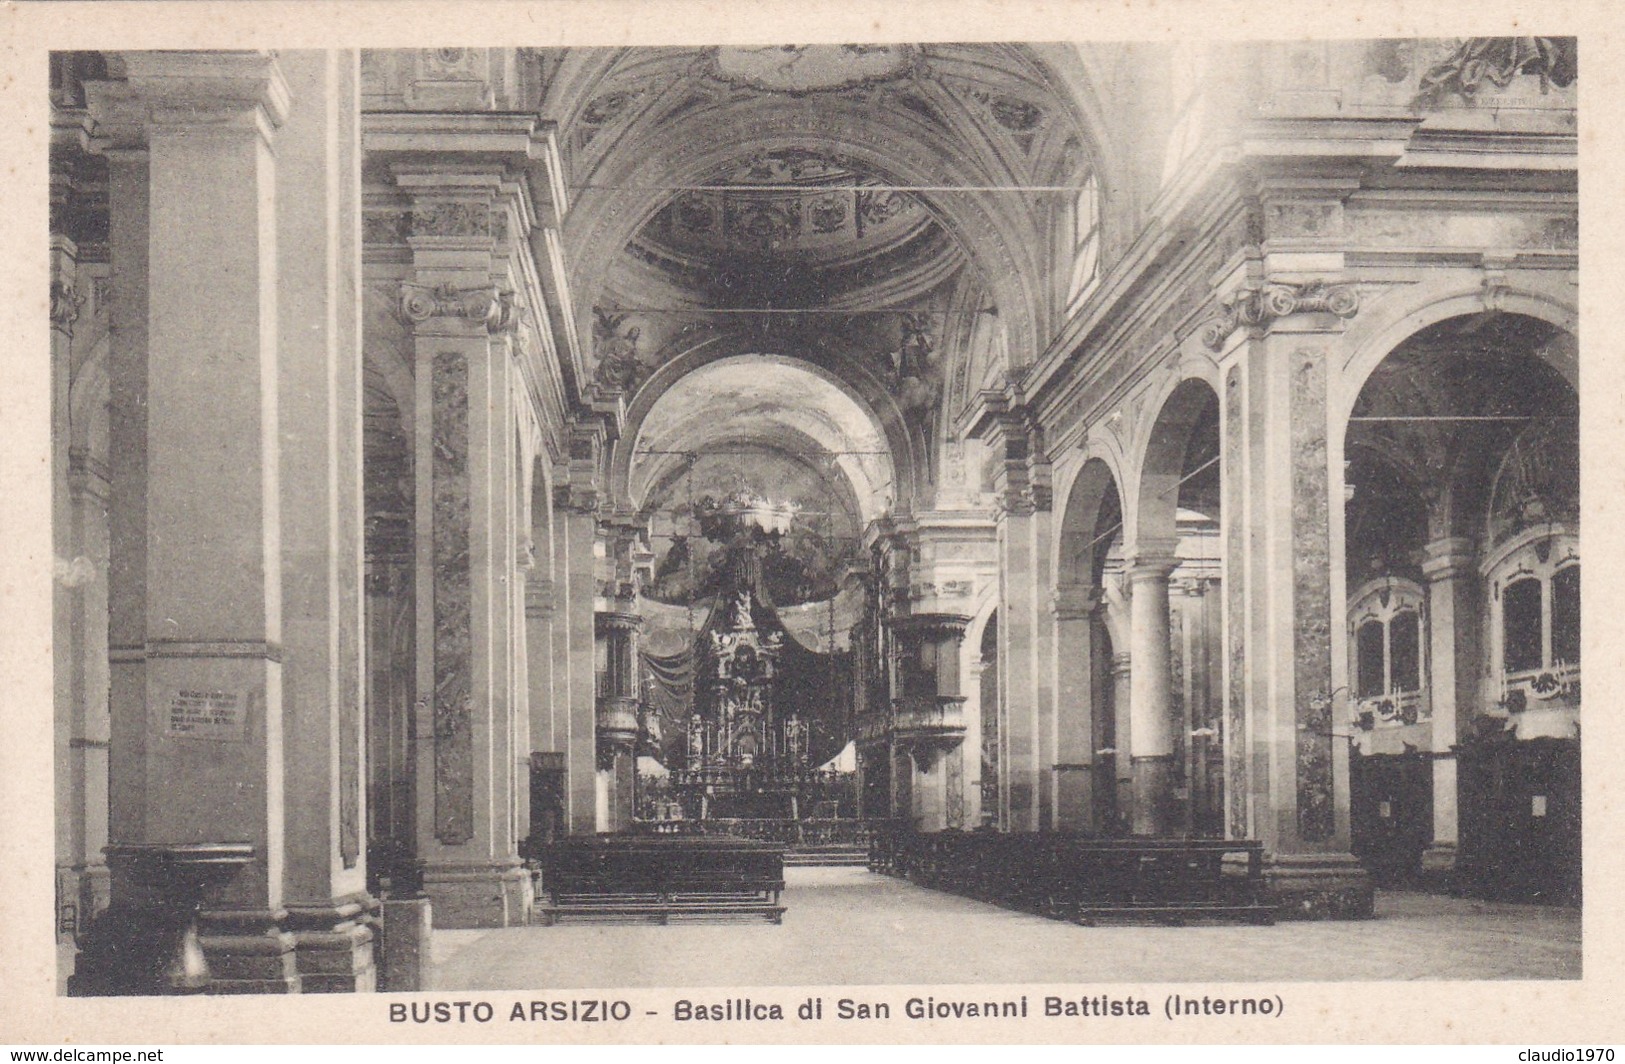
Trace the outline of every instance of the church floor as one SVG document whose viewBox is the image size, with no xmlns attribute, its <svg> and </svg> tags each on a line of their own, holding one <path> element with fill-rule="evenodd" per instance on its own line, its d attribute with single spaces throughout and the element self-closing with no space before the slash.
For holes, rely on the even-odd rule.
<svg viewBox="0 0 1625 1064">
<path fill-rule="evenodd" d="M 950 983 L 1243 981 L 1276 980 L 1534 979 L 1577 978 L 1581 975 L 1581 920 L 1577 910 L 1493 903 L 1401 892 L 1379 892 L 1374 921 L 1286 923 L 1263 927 L 1212 924 L 1179 928 L 1135 926 L 1079 927 L 928 890 L 857 868 L 788 868 L 785 922 L 676 923 L 668 926 L 581 923 L 496 930 L 435 932 L 433 988 L 502 990 L 652 986 L 728 986 Z"/>
</svg>

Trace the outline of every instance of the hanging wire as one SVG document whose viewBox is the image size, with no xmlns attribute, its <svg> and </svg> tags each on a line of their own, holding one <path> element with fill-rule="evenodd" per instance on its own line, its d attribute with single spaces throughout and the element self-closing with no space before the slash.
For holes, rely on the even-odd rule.
<svg viewBox="0 0 1625 1064">
<path fill-rule="evenodd" d="M 865 307 L 845 308 L 824 306 L 812 307 L 635 307 L 615 305 L 599 308 L 606 312 L 617 313 L 684 317 L 773 315 L 847 317 L 901 315 L 937 318 L 972 317 L 986 311 L 919 309 L 908 307 Z"/>
<path fill-rule="evenodd" d="M 575 191 L 659 192 L 666 193 L 701 192 L 738 194 L 747 199 L 759 192 L 783 192 L 821 195 L 844 192 L 853 193 L 1021 193 L 1050 194 L 1082 192 L 1088 186 L 1070 185 L 838 185 L 780 184 L 716 184 L 630 185 L 587 182 L 570 186 Z"/>
<path fill-rule="evenodd" d="M 1222 456 L 1216 455 L 1189 473 L 1185 474 L 1170 487 L 1158 493 L 1157 498 L 1165 498 L 1170 494 L 1176 492 L 1188 481 L 1199 475 L 1220 461 Z M 1085 545 L 1084 550 L 1088 552 L 1105 540 L 1116 535 L 1123 527 L 1123 521 L 1119 521 Z"/>
</svg>

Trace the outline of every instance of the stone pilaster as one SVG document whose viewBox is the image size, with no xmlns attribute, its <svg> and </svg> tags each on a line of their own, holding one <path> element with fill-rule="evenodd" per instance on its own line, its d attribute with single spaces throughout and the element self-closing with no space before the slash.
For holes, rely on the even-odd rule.
<svg viewBox="0 0 1625 1064">
<path fill-rule="evenodd" d="M 1119 822 L 1111 826 L 1114 833 L 1126 833 L 1131 826 L 1129 819 L 1133 806 L 1133 789 L 1134 775 L 1132 757 L 1133 715 L 1133 659 L 1130 650 L 1116 651 L 1112 656 L 1110 682 L 1113 688 L 1113 707 L 1116 738 L 1109 764 L 1116 792 L 1115 806 Z"/>
<path fill-rule="evenodd" d="M 530 742 L 533 762 L 535 754 L 542 753 L 562 759 L 567 733 L 567 704 L 557 700 L 561 681 L 557 673 L 567 669 L 567 663 L 554 659 L 555 618 L 559 612 L 551 563 L 551 536 L 543 554 L 538 556 L 538 564 L 528 571 L 524 589 L 525 646 L 528 658 L 526 678 L 530 719 Z M 539 816 L 533 771 L 531 813 L 528 822 L 528 836 L 534 845 L 550 841 L 564 830 L 562 810 L 549 808 Z"/>
<path fill-rule="evenodd" d="M 108 484 L 106 467 L 75 440 L 72 406 L 73 340 L 77 323 L 102 307 L 87 308 L 88 292 L 97 283 L 89 269 L 80 266 L 78 245 L 64 232 L 53 232 L 51 244 L 51 386 L 54 586 L 53 617 L 57 894 L 58 934 L 79 932 L 108 905 L 109 875 L 102 851 L 107 842 L 107 765 L 108 749 L 106 557 Z M 58 164 L 53 156 L 53 182 Z"/>
<path fill-rule="evenodd" d="M 284 459 L 310 460 L 312 456 L 285 454 L 279 434 L 279 328 L 278 205 L 309 192 L 291 167 L 278 196 L 277 130 L 289 116 L 290 93 L 279 62 L 265 53 L 126 53 L 127 81 L 87 85 L 98 139 L 110 153 L 111 252 L 116 288 L 111 380 L 113 448 L 113 742 L 110 852 L 131 856 L 113 867 L 113 905 L 93 930 L 72 989 L 89 994 L 158 988 L 145 974 L 131 970 L 121 942 L 150 933 L 164 909 L 190 898 L 202 906 L 201 951 L 214 971 L 190 970 L 173 989 L 298 991 L 292 935 L 281 928 L 288 860 L 283 689 L 286 670 L 326 668 L 327 662 L 286 661 L 283 637 L 281 498 Z M 249 919 L 253 926 L 224 932 L 222 923 Z M 209 416 L 197 415 L 197 396 L 209 396 Z"/>
<path fill-rule="evenodd" d="M 1155 837 L 1168 835 L 1177 829 L 1179 818 L 1174 793 L 1174 722 L 1170 685 L 1170 650 L 1169 576 L 1179 562 L 1172 552 L 1173 544 L 1143 545 L 1127 569 L 1131 590 L 1132 726 L 1131 753 L 1133 777 L 1132 831 L 1137 835 Z"/>
<path fill-rule="evenodd" d="M 366 891 L 363 750 L 363 573 L 359 199 L 360 132 L 357 54 L 352 51 L 285 51 L 278 57 L 295 103 L 278 137 L 279 381 L 277 409 L 281 442 L 281 528 L 287 748 L 284 753 L 287 835 L 285 896 L 303 990 L 324 992 L 370 990 L 375 986 L 371 922 L 375 904 Z"/>
<path fill-rule="evenodd" d="M 1223 465 L 1227 487 L 1221 516 L 1228 553 L 1226 623 L 1226 731 L 1231 750 L 1227 771 L 1229 833 L 1261 838 L 1269 855 L 1267 874 L 1284 918 L 1364 917 L 1371 914 L 1372 889 L 1369 877 L 1349 851 L 1348 743 L 1334 727 L 1333 693 L 1346 683 L 1346 650 L 1332 634 L 1341 631 L 1342 580 L 1332 563 L 1333 533 L 1342 523 L 1341 471 L 1328 436 L 1328 376 L 1341 351 L 1333 331 L 1358 310 L 1358 293 L 1344 286 L 1294 277 L 1290 285 L 1266 284 L 1258 297 L 1261 314 L 1243 317 L 1225 329 L 1249 327 L 1246 337 L 1226 350 L 1223 404 Z"/>
<path fill-rule="evenodd" d="M 527 920 L 531 882 L 520 866 L 518 846 L 528 805 L 528 774 L 520 768 L 528 753 L 528 710 L 520 707 L 515 628 L 522 613 L 522 568 L 514 546 L 521 538 L 513 329 L 518 317 L 507 241 L 511 225 L 526 226 L 533 211 L 525 179 L 541 135 L 529 119 L 474 115 L 372 116 L 367 141 L 410 204 L 411 269 L 401 287 L 399 307 L 415 346 L 416 577 L 420 708 L 418 786 L 419 855 L 438 927 L 503 926 Z"/>
<path fill-rule="evenodd" d="M 1455 870 L 1459 837 L 1457 768 L 1455 748 L 1470 721 L 1477 695 L 1476 682 L 1480 665 L 1480 589 L 1473 541 L 1463 538 L 1446 538 L 1426 545 L 1422 567 L 1427 583 L 1427 627 L 1429 642 L 1429 699 L 1432 716 L 1433 835 L 1421 858 L 1424 875 L 1447 886 Z"/>
<path fill-rule="evenodd" d="M 1023 408 L 1008 395 L 993 397 L 974 429 L 995 456 L 994 488 L 1001 502 L 996 527 L 999 567 L 1000 797 L 1000 828 L 1011 831 L 1035 831 L 1053 824 L 1054 730 L 1051 721 L 1054 710 L 1053 675 L 1041 657 L 1052 644 L 1053 617 L 1048 604 L 1051 573 L 1052 501 L 1047 464 L 1035 440 L 1036 433 Z"/>
</svg>

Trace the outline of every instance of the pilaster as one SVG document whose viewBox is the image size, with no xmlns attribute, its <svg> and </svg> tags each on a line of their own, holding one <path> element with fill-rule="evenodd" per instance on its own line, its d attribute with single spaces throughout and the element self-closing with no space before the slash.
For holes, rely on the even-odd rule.
<svg viewBox="0 0 1625 1064">
<path fill-rule="evenodd" d="M 565 610 L 562 627 L 555 619 L 555 632 L 562 635 L 562 646 L 555 642 L 555 652 L 562 649 L 568 664 L 566 700 L 566 814 L 570 834 L 591 834 L 597 832 L 595 608 L 599 497 L 596 478 L 602 438 L 597 425 L 576 426 L 571 451 L 584 457 L 572 460 L 571 482 L 555 487 L 556 526 L 563 531 L 560 544 L 564 568 Z"/>
<path fill-rule="evenodd" d="M 1421 859 L 1425 876 L 1448 881 L 1455 868 L 1459 835 L 1459 811 L 1456 746 L 1470 724 L 1480 664 L 1479 612 L 1480 586 L 1473 540 L 1454 536 L 1435 541 L 1424 547 L 1422 569 L 1427 585 L 1427 629 L 1429 641 L 1429 696 L 1432 712 L 1433 836 Z"/>
<path fill-rule="evenodd" d="M 1221 515 L 1227 552 L 1225 726 L 1231 753 L 1226 767 L 1229 834 L 1261 837 L 1269 854 L 1268 879 L 1278 895 L 1282 917 L 1357 917 L 1371 914 L 1371 880 L 1349 852 L 1348 743 L 1336 730 L 1333 693 L 1347 684 L 1346 646 L 1332 635 L 1342 630 L 1341 530 L 1342 524 L 1341 426 L 1329 426 L 1328 379 L 1340 361 L 1342 321 L 1359 312 L 1359 292 L 1336 277 L 1258 274 L 1241 280 L 1222 301 L 1227 316 L 1206 338 L 1223 349 L 1222 442 L 1226 489 Z M 1308 257 L 1276 256 L 1271 266 L 1338 266 Z"/>
<path fill-rule="evenodd" d="M 511 225 L 528 226 L 529 197 L 523 180 L 534 126 L 514 118 L 514 129 L 489 130 L 488 115 L 436 115 L 431 126 L 391 123 L 388 115 L 369 125 L 368 142 L 410 204 L 410 269 L 401 287 L 399 309 L 415 347 L 416 572 L 418 644 L 419 736 L 418 793 L 419 855 L 438 927 L 503 926 L 528 920 L 531 882 L 520 866 L 518 846 L 528 808 L 528 773 L 520 769 L 527 750 L 528 710 L 520 707 L 514 628 L 522 614 L 519 493 L 514 332 L 520 311 L 505 245 Z"/>
<path fill-rule="evenodd" d="M 291 936 L 280 928 L 289 855 L 285 800 L 284 672 L 328 667 L 326 662 L 288 661 L 283 640 L 283 546 L 280 499 L 286 455 L 278 429 L 280 391 L 278 204 L 306 193 L 296 167 L 280 177 L 272 146 L 289 114 L 290 96 L 280 63 L 266 52 L 126 53 L 128 80 L 87 85 L 99 145 L 110 153 L 111 253 L 116 288 L 110 385 L 112 402 L 113 691 L 110 852 L 132 856 L 113 865 L 113 905 L 93 929 L 71 989 L 80 994 L 162 989 L 119 945 L 164 926 L 201 946 L 200 966 L 179 973 L 169 989 L 292 991 L 300 989 Z M 222 935 L 219 922 L 257 913 L 253 930 Z M 204 909 L 197 927 L 174 907 L 190 898 Z M 199 394 L 210 396 L 210 416 L 196 416 Z"/>
<path fill-rule="evenodd" d="M 1053 825 L 1054 803 L 1054 705 L 1053 674 L 1042 657 L 1053 644 L 1053 618 L 1047 602 L 1051 576 L 1052 495 L 1037 430 L 1013 389 L 987 399 L 987 412 L 972 427 L 996 457 L 993 485 L 999 501 L 996 534 L 999 561 L 1000 827 L 1009 831 L 1034 831 Z"/>
</svg>

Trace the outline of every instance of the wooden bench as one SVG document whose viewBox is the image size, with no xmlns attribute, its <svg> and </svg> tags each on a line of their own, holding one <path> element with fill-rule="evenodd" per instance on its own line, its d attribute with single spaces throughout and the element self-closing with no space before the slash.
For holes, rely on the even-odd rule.
<svg viewBox="0 0 1625 1064">
<path fill-rule="evenodd" d="M 761 916 L 780 924 L 785 909 L 780 900 L 784 885 L 784 847 L 778 844 L 736 839 L 677 836 L 600 836 L 564 839 L 547 845 L 541 856 L 541 885 L 548 902 L 539 909 L 538 920 L 546 926 L 567 917 L 653 920 L 664 924 L 675 918 Z"/>
<path fill-rule="evenodd" d="M 1198 919 L 1234 919 L 1257 923 L 1274 923 L 1275 909 L 1265 901 L 1262 870 L 1263 844 L 1252 840 L 1188 839 L 1102 839 L 1064 833 L 920 832 L 890 826 L 877 828 L 871 838 L 870 869 L 905 878 L 922 886 L 952 892 L 994 904 L 1088 925 L 1111 919 L 1179 924 Z"/>
</svg>

